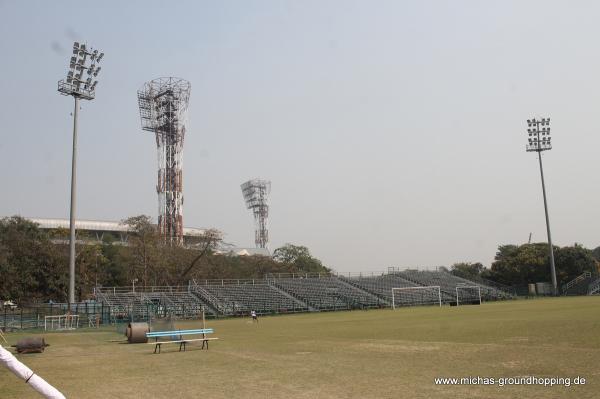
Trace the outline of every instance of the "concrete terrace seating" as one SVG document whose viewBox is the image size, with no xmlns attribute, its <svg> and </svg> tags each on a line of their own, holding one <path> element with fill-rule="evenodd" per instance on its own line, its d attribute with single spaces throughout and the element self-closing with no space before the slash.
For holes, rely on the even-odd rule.
<svg viewBox="0 0 600 399">
<path fill-rule="evenodd" d="M 238 283 L 233 283 L 218 285 L 201 285 L 202 289 L 211 294 L 212 298 L 220 302 L 219 307 L 224 313 L 229 315 L 246 314 L 253 310 L 260 314 L 296 312 L 300 312 L 309 310 L 304 305 L 291 297 L 286 295 L 262 281 L 260 282 L 240 280 Z"/>
<path fill-rule="evenodd" d="M 439 285 L 442 293 L 442 301 L 447 302 L 456 301 L 456 286 L 481 286 L 481 291 L 482 299 L 487 300 L 507 299 L 509 295 L 497 289 L 465 279 L 458 277 L 446 272 L 436 271 L 428 271 L 407 270 L 397 273 L 401 276 L 406 279 L 425 286 L 432 286 Z"/>
<path fill-rule="evenodd" d="M 343 278 L 348 282 L 364 290 L 372 293 L 382 298 L 391 304 L 392 298 L 392 288 L 397 288 L 418 286 L 422 285 L 411 281 L 407 280 L 396 274 L 386 274 L 380 276 L 358 277 Z"/>
<path fill-rule="evenodd" d="M 448 273 L 433 271 L 406 270 L 397 273 L 406 279 L 424 286 L 439 286 L 442 293 L 442 300 L 445 302 L 456 301 L 456 287 L 459 283 L 450 278 L 454 277 Z M 471 281 L 470 285 L 474 285 Z"/>
<path fill-rule="evenodd" d="M 144 295 L 154 303 L 158 305 L 160 311 L 166 315 L 170 314 L 171 315 L 184 318 L 197 318 L 201 316 L 203 307 L 204 307 L 206 313 L 212 313 L 199 298 L 192 294 L 186 291 L 174 291 L 172 292 L 145 292 Z"/>
<path fill-rule="evenodd" d="M 111 316 L 112 320 L 125 319 L 147 320 L 155 314 L 167 315 L 171 315 L 182 318 L 196 318 L 201 315 L 203 306 L 206 313 L 210 315 L 211 311 L 200 298 L 187 291 L 187 287 L 149 287 L 146 289 L 140 287 L 133 291 L 133 288 L 127 287 L 118 288 L 100 288 L 96 290 L 97 299 L 110 307 L 111 311 Z"/>
<path fill-rule="evenodd" d="M 344 281 L 332 276 L 316 277 L 280 278 L 271 280 L 272 284 L 286 291 L 305 302 L 316 309 L 323 310 L 333 310 L 358 308 L 377 307 L 383 305 L 382 301 L 358 288 L 352 286 Z"/>
<path fill-rule="evenodd" d="M 484 283 L 473 281 L 449 274 L 450 273 L 441 272 L 450 278 L 456 285 L 479 286 L 481 289 L 481 294 L 482 300 L 490 301 L 494 300 L 509 299 L 513 296 L 512 295 L 500 289 L 487 285 Z"/>
<path fill-rule="evenodd" d="M 191 281 L 188 287 L 134 287 L 125 287 L 99 288 L 95 290 L 98 301 L 110 306 L 111 317 L 112 321 L 125 320 L 147 320 L 156 315 L 170 315 L 180 318 L 195 318 L 201 315 L 203 307 L 207 316 L 227 315 L 248 315 L 252 309 L 261 314 L 372 308 L 392 306 L 392 288 L 431 286 L 439 286 L 443 303 L 451 303 L 456 301 L 456 286 L 480 286 L 483 300 L 507 299 L 513 297 L 505 291 L 481 282 L 474 282 L 458 277 L 446 272 L 406 270 L 375 276 L 346 277 L 316 274 L 288 275 L 278 275 L 258 280 L 211 280 Z"/>
<path fill-rule="evenodd" d="M 124 319 L 132 319 L 132 315 L 141 320 L 147 320 L 150 316 L 152 305 L 152 303 L 147 301 L 137 293 L 122 290 L 120 291 L 115 290 L 111 291 L 107 290 L 103 292 L 97 292 L 98 300 L 103 302 L 110 307 L 111 319 L 115 320 Z"/>
</svg>

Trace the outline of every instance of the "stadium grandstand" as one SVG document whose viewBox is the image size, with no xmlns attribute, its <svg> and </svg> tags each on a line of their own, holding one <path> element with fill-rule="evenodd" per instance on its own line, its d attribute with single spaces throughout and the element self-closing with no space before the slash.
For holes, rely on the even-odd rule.
<svg viewBox="0 0 600 399">
<path fill-rule="evenodd" d="M 170 287 L 95 287 L 95 301 L 110 309 L 111 321 L 116 322 L 123 320 L 145 320 L 166 315 L 182 318 L 196 318 L 204 310 L 208 317 L 245 316 L 253 310 L 260 314 L 274 314 L 380 308 L 392 307 L 392 288 L 407 288 L 439 286 L 442 304 L 454 304 L 456 300 L 456 289 L 463 287 L 480 287 L 482 301 L 504 300 L 514 298 L 511 294 L 498 288 L 457 277 L 446 272 L 408 270 L 367 276 L 346 276 L 330 274 L 285 274 L 269 275 L 263 279 L 190 280 L 188 286 Z"/>
</svg>

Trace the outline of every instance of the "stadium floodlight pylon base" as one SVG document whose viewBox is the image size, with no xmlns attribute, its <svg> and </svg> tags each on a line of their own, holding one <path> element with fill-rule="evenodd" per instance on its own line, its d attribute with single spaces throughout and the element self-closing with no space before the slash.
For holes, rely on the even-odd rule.
<svg viewBox="0 0 600 399">
<path fill-rule="evenodd" d="M 456 293 L 456 306 L 459 306 L 462 300 L 463 305 L 466 301 L 466 303 L 474 304 L 478 303 L 480 306 L 482 302 L 481 295 L 481 287 L 477 285 L 478 286 L 468 286 L 466 285 L 462 286 L 460 285 L 455 287 Z M 459 294 L 461 292 L 466 292 L 466 296 L 461 298 Z"/>
<path fill-rule="evenodd" d="M 414 286 L 412 287 L 397 287 L 392 288 L 392 308 L 396 310 L 397 297 L 401 297 L 401 295 L 410 294 L 409 298 L 414 300 L 414 303 L 408 305 L 425 305 L 429 304 L 442 306 L 441 293 L 440 286 Z"/>
</svg>

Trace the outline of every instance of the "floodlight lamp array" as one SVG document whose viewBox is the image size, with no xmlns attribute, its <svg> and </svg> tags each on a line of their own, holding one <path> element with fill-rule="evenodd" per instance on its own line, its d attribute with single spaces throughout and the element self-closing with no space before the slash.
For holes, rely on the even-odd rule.
<svg viewBox="0 0 600 399">
<path fill-rule="evenodd" d="M 246 182 L 241 185 L 242 192 L 247 208 L 251 209 L 259 207 L 267 207 L 267 198 L 270 193 L 271 187 L 271 182 L 266 180 L 254 179 Z"/>
<path fill-rule="evenodd" d="M 546 118 L 536 119 L 527 119 L 528 129 L 527 128 L 528 136 L 528 143 L 526 147 L 526 151 L 531 152 L 539 152 L 552 149 L 550 133 L 550 118 Z"/>
<path fill-rule="evenodd" d="M 71 95 L 85 99 L 92 100 L 95 96 L 95 89 L 98 81 L 94 80 L 102 69 L 98 64 L 105 54 L 96 49 L 91 48 L 87 48 L 86 44 L 81 44 L 78 42 L 74 42 L 73 47 L 73 55 L 71 56 L 69 65 L 70 69 L 67 74 L 67 78 L 58 82 L 58 91 L 62 94 L 67 95 Z M 84 71 L 88 75 L 84 78 Z"/>
</svg>

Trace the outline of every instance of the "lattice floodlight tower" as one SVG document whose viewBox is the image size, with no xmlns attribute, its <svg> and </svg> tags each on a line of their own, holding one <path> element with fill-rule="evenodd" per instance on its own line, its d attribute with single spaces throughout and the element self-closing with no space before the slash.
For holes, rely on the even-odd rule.
<svg viewBox="0 0 600 399">
<path fill-rule="evenodd" d="M 189 82 L 180 78 L 167 77 L 155 79 L 146 83 L 138 92 L 138 102 L 140 110 L 142 130 L 155 132 L 158 154 L 158 171 L 157 188 L 159 206 L 158 219 L 159 233 L 168 244 L 180 245 L 183 243 L 183 205 L 182 182 L 182 157 L 184 137 L 186 128 L 188 103 L 190 94 L 191 86 Z"/>
<path fill-rule="evenodd" d="M 247 208 L 253 211 L 255 222 L 255 244 L 257 248 L 266 248 L 268 241 L 267 219 L 268 217 L 268 206 L 267 202 L 271 187 L 271 182 L 266 180 L 254 179 L 246 182 L 241 185 L 243 195 Z"/>
</svg>

